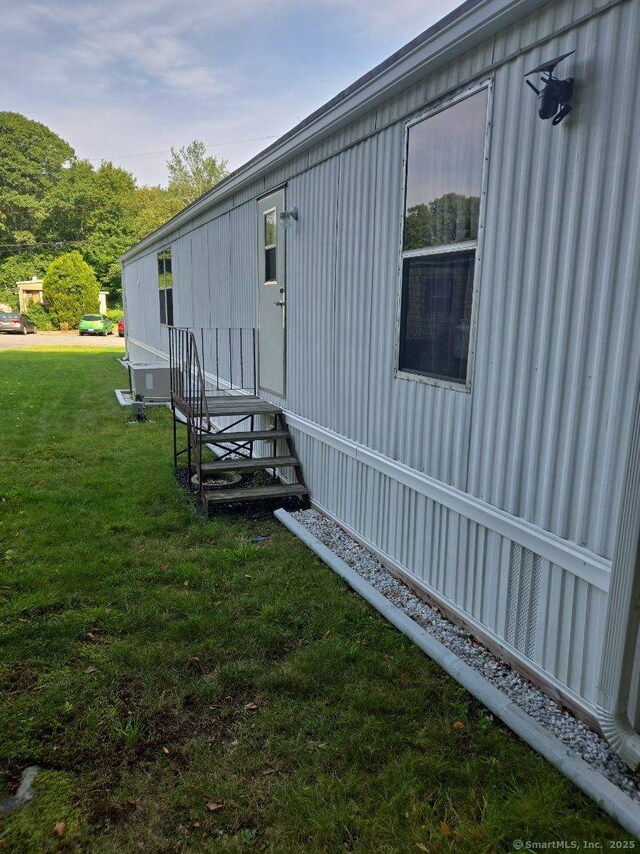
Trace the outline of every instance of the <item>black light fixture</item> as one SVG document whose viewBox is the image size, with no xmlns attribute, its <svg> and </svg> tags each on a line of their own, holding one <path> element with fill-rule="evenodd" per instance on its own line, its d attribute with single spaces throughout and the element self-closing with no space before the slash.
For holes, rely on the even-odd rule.
<svg viewBox="0 0 640 854">
<path fill-rule="evenodd" d="M 540 91 L 531 81 L 526 80 L 527 85 L 538 95 L 538 114 L 541 119 L 552 119 L 552 124 L 557 125 L 565 118 L 572 109 L 571 102 L 573 92 L 574 78 L 560 80 L 552 74 L 557 65 L 576 51 L 571 51 L 539 65 L 527 73 L 525 77 L 537 73 L 548 76 L 541 79 L 545 86 Z"/>
</svg>

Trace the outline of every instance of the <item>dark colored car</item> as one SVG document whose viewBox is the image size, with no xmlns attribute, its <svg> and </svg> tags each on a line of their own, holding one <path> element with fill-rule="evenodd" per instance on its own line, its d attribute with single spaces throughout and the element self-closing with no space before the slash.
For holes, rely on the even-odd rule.
<svg viewBox="0 0 640 854">
<path fill-rule="evenodd" d="M 125 333 L 125 323 L 124 319 L 120 319 L 117 324 L 118 336 L 120 337 L 124 337 Z"/>
<path fill-rule="evenodd" d="M 19 313 L 0 313 L 0 332 L 14 333 L 26 335 L 30 333 L 34 334 L 37 330 L 35 323 L 25 314 Z"/>
</svg>

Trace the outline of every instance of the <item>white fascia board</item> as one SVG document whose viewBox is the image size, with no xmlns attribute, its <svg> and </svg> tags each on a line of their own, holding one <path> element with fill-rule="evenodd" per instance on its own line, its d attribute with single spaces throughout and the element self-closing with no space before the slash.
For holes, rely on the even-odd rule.
<svg viewBox="0 0 640 854">
<path fill-rule="evenodd" d="M 291 131 L 207 193 L 186 208 L 123 255 L 122 263 L 131 260 L 153 245 L 167 238 L 188 222 L 295 155 L 352 122 L 398 92 L 472 49 L 483 41 L 544 5 L 549 0 L 480 0 L 474 4 L 465 4 L 430 30 L 398 52 L 397 59 L 391 58 L 350 87 Z"/>
</svg>

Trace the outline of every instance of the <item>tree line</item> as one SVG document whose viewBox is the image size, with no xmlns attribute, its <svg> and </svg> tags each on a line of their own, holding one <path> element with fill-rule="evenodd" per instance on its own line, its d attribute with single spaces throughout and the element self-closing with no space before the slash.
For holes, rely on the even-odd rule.
<svg viewBox="0 0 640 854">
<path fill-rule="evenodd" d="M 121 285 L 120 256 L 146 235 L 160 226 L 228 174 L 226 161 L 206 154 L 206 146 L 198 140 L 171 152 L 167 165 L 169 186 L 139 186 L 131 173 L 105 160 L 96 168 L 87 160 L 79 159 L 71 145 L 44 125 L 16 113 L 0 112 L 0 302 L 17 309 L 16 281 L 44 278 L 52 262 L 72 252 L 76 254 L 66 268 L 73 270 L 79 259 L 87 264 L 100 289 L 109 291 L 111 306 L 121 305 Z M 97 304 L 85 310 L 97 311 Z"/>
</svg>

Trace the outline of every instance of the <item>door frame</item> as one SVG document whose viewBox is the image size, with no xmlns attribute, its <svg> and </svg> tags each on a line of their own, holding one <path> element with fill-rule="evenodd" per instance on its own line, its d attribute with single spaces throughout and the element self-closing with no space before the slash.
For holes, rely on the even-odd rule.
<svg viewBox="0 0 640 854">
<path fill-rule="evenodd" d="M 287 377 L 287 292 L 286 247 L 286 229 L 284 229 L 279 216 L 282 211 L 286 209 L 286 184 L 271 190 L 257 199 L 256 216 L 257 234 L 258 271 L 256 293 L 256 309 L 258 348 L 258 377 L 257 388 L 283 399 L 286 398 Z M 276 226 L 277 230 L 276 253 L 276 269 L 277 277 L 275 281 L 279 289 L 284 289 L 283 297 L 285 304 L 282 309 L 284 313 L 282 335 L 283 362 L 282 367 L 282 391 L 270 388 L 262 383 L 261 334 L 261 288 L 267 286 L 261 275 L 262 266 L 264 262 L 260 255 L 265 252 L 264 237 L 264 215 L 272 209 L 276 210 Z"/>
</svg>

